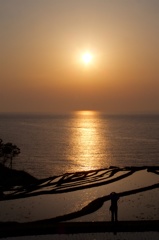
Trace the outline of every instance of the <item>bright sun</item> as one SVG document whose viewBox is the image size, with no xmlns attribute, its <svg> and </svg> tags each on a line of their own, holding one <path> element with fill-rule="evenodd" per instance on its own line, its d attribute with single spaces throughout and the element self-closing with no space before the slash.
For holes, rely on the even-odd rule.
<svg viewBox="0 0 159 240">
<path fill-rule="evenodd" d="M 85 64 L 87 64 L 91 63 L 92 59 L 92 54 L 88 52 L 87 52 L 82 55 L 82 59 Z"/>
</svg>

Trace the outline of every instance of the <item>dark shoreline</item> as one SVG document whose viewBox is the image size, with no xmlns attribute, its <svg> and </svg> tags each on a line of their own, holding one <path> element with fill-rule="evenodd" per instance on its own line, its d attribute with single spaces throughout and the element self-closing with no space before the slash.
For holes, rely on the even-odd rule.
<svg viewBox="0 0 159 240">
<path fill-rule="evenodd" d="M 138 171 L 147 170 L 147 172 L 151 172 L 155 174 L 159 175 L 159 166 L 148 166 L 134 167 L 136 166 L 128 167 L 121 167 L 111 166 L 108 168 L 99 169 L 72 173 L 66 173 L 58 176 L 54 176 L 42 179 L 35 178 L 26 172 L 22 171 L 14 170 L 6 167 L 0 164 L 0 185 L 1 189 L 0 190 L 4 193 L 4 197 L 0 197 L 0 200 L 10 200 L 14 199 L 30 197 L 47 194 L 53 194 L 71 192 L 79 190 L 83 190 L 83 189 L 96 187 L 112 183 L 127 177 L 133 174 Z M 120 177 L 115 175 L 120 172 L 121 173 Z M 46 190 L 49 186 L 51 190 Z"/>
<path fill-rule="evenodd" d="M 7 167 L 1 163 L 0 164 L 0 186 L 6 188 L 10 188 L 16 186 L 26 186 L 34 184 L 40 184 L 44 182 L 45 181 L 50 181 L 59 177 L 61 177 L 60 182 L 59 180 L 59 185 L 67 178 L 71 180 L 73 180 L 70 178 L 74 178 L 81 177 L 81 181 L 84 178 L 89 174 L 93 174 L 93 175 L 101 171 L 108 170 L 106 171 L 111 171 L 111 176 L 120 171 L 128 171 L 131 173 L 129 174 L 142 170 L 147 169 L 148 172 L 152 172 L 158 174 L 159 174 L 159 166 L 127 166 L 123 167 L 111 166 L 107 168 L 90 170 L 86 171 L 78 172 L 72 172 L 66 173 L 59 175 L 52 176 L 45 178 L 40 179 L 36 178 L 25 171 L 12 169 Z"/>
<path fill-rule="evenodd" d="M 27 236 L 36 235 L 59 234 L 70 234 L 87 233 L 114 232 L 112 233 L 123 232 L 147 232 L 152 231 L 159 232 L 159 220 L 143 221 L 121 221 L 116 223 L 108 222 L 70 222 L 54 223 L 50 220 L 46 220 L 41 223 L 37 222 L 25 223 L 18 223 L 12 222 L 4 223 L 0 223 L 0 238 L 7 237 Z"/>
</svg>

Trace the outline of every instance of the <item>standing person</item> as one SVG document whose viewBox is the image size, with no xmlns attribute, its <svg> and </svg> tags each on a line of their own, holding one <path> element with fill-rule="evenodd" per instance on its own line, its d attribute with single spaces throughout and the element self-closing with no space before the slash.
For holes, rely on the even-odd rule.
<svg viewBox="0 0 159 240">
<path fill-rule="evenodd" d="M 117 221 L 118 221 L 118 206 L 117 201 L 118 203 L 119 198 L 118 194 L 114 192 L 113 191 L 110 195 L 111 203 L 110 209 L 111 213 L 111 220 L 112 222 Z"/>
</svg>

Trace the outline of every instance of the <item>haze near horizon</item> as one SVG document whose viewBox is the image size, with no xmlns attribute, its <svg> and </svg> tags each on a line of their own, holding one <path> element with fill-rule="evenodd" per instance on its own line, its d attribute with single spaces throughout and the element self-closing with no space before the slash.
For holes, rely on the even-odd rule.
<svg viewBox="0 0 159 240">
<path fill-rule="evenodd" d="M 43 113 L 50 112 L 52 113 L 79 110 L 94 110 L 108 113 L 159 113 L 159 1 L 155 0 L 132 0 L 128 1 L 124 0 L 55 0 L 0 0 L 0 100 L 0 112 L 39 112 Z"/>
</svg>

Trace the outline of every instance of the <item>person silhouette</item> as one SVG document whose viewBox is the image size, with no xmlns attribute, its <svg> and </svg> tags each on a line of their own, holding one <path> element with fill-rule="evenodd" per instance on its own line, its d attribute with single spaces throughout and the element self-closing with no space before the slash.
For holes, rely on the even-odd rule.
<svg viewBox="0 0 159 240">
<path fill-rule="evenodd" d="M 110 195 L 111 204 L 110 208 L 111 214 L 111 220 L 112 222 L 117 221 L 118 221 L 118 206 L 117 201 L 118 203 L 119 198 L 118 194 L 114 192 L 113 191 Z"/>
</svg>

